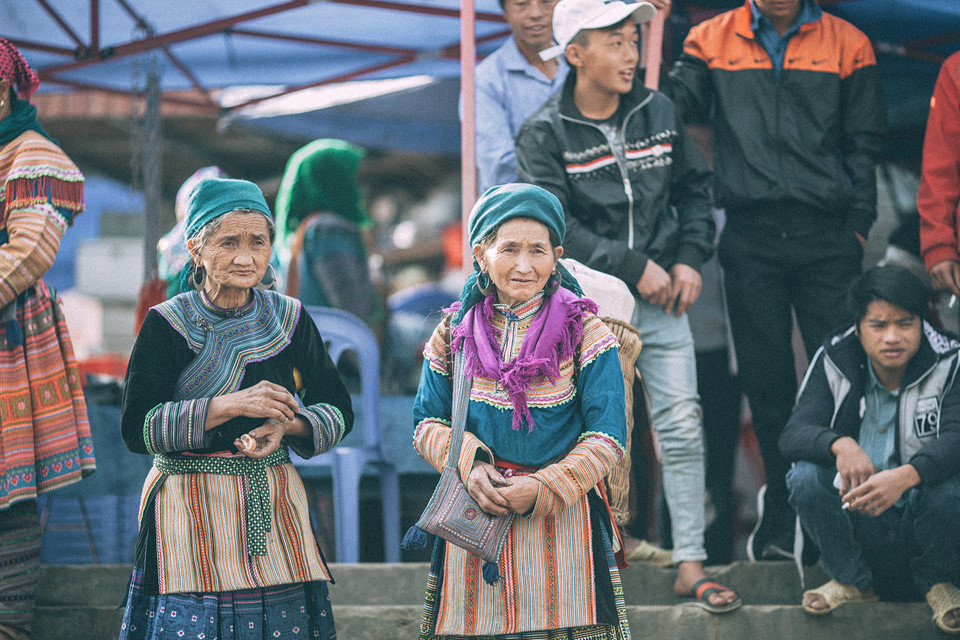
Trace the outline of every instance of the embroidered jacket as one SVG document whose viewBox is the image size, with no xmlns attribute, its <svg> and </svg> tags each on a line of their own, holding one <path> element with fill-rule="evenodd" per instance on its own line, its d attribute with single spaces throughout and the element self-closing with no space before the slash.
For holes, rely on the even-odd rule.
<svg viewBox="0 0 960 640">
<path fill-rule="evenodd" d="M 470 397 L 465 435 L 458 466 L 465 481 L 476 458 L 492 462 L 495 458 L 539 469 L 534 475 L 544 483 L 532 515 L 543 515 L 579 500 L 601 480 L 624 453 L 625 431 L 624 390 L 615 337 L 600 319 L 592 315 L 585 315 L 578 374 L 574 373 L 574 357 L 560 364 L 560 378 L 556 381 L 536 379 L 527 393 L 528 406 L 536 424 L 532 430 L 512 428 L 513 406 L 506 392 L 494 380 L 474 376 Z M 425 347 L 423 372 L 414 408 L 414 445 L 418 453 L 440 471 L 445 463 L 450 440 L 452 392 L 447 361 L 449 347 L 442 324 Z M 510 309 L 495 304 L 494 326 L 499 332 L 505 361 L 515 357 L 533 317 L 540 308 L 541 299 L 535 298 Z"/>
</svg>

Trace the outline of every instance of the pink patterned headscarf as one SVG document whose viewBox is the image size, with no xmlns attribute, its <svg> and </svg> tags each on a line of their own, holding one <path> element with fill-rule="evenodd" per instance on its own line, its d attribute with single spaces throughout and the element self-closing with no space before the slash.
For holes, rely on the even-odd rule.
<svg viewBox="0 0 960 640">
<path fill-rule="evenodd" d="M 15 86 L 18 98 L 22 98 L 28 102 L 40 84 L 39 78 L 26 62 L 17 48 L 5 38 L 0 37 L 0 79 L 7 79 Z"/>
</svg>

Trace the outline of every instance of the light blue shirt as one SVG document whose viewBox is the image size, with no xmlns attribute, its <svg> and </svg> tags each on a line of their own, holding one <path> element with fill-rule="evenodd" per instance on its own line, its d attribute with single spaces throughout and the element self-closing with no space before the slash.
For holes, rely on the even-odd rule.
<svg viewBox="0 0 960 640">
<path fill-rule="evenodd" d="M 889 392 L 878 380 L 869 360 L 867 365 L 868 377 L 864 397 L 864 408 L 858 443 L 863 450 L 870 458 L 877 472 L 897 467 L 895 448 L 897 429 L 896 415 L 898 407 L 899 389 Z"/>
<path fill-rule="evenodd" d="M 552 95 L 561 87 L 568 72 L 568 66 L 564 60 L 560 60 L 553 82 L 526 60 L 517 46 L 514 38 L 510 37 L 503 45 L 479 64 L 475 69 L 476 109 L 476 160 L 480 194 L 495 185 L 515 182 L 518 176 L 514 145 L 514 140 L 522 124 Z"/>
<path fill-rule="evenodd" d="M 761 13 L 754 2 L 750 3 L 753 19 L 751 25 L 755 38 L 770 56 L 777 80 L 779 80 L 782 69 L 788 42 L 799 30 L 801 25 L 819 20 L 822 15 L 822 10 L 813 0 L 804 0 L 799 14 L 795 22 L 785 34 L 781 37 L 769 19 Z"/>
</svg>

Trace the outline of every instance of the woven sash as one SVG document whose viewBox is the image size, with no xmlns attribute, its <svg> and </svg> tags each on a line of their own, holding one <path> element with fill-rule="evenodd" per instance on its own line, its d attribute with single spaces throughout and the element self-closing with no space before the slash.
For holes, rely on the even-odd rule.
<svg viewBox="0 0 960 640">
<path fill-rule="evenodd" d="M 245 476 L 245 534 L 248 548 L 251 555 L 266 555 L 266 541 L 270 528 L 270 499 L 266 467 L 285 464 L 291 462 L 286 447 L 281 448 L 262 459 L 200 455 L 187 456 L 158 453 L 154 459 L 154 466 L 161 472 L 171 475 L 189 473 L 208 473 Z"/>
</svg>

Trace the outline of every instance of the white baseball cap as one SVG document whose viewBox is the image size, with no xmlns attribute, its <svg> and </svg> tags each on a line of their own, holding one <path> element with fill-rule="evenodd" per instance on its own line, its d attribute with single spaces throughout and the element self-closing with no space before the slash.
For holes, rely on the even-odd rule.
<svg viewBox="0 0 960 640">
<path fill-rule="evenodd" d="M 570 41 L 582 30 L 602 28 L 616 24 L 630 16 L 638 24 L 650 21 L 656 14 L 657 10 L 653 4 L 642 0 L 637 2 L 626 2 L 622 0 L 562 0 L 555 6 L 552 20 L 553 34 L 556 45 L 540 52 L 540 56 L 544 61 L 562 55 Z"/>
</svg>

